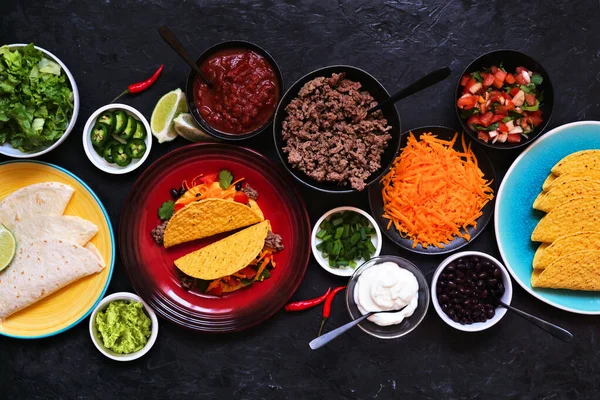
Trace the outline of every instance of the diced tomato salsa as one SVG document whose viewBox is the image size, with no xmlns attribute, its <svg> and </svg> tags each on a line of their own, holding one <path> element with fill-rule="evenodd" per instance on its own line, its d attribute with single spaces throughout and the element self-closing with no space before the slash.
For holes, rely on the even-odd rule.
<svg viewBox="0 0 600 400">
<path fill-rule="evenodd" d="M 542 113 L 539 109 L 544 97 L 540 87 L 543 80 L 542 76 L 523 67 L 517 67 L 514 72 L 508 72 L 500 65 L 471 73 L 462 77 L 460 83 L 463 89 L 462 94 L 457 103 L 462 118 L 466 120 L 469 128 L 477 132 L 479 139 L 487 143 L 507 142 L 518 143 L 543 122 Z"/>
</svg>

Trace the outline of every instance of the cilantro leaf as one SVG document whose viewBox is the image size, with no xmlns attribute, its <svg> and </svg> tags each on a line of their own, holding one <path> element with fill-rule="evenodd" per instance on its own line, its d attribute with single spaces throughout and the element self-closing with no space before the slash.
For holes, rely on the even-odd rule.
<svg viewBox="0 0 600 400">
<path fill-rule="evenodd" d="M 161 220 L 165 221 L 170 219 L 172 216 L 174 212 L 174 208 L 175 202 L 172 200 L 168 200 L 161 205 L 158 210 L 158 216 Z"/>
<path fill-rule="evenodd" d="M 522 90 L 526 93 L 531 94 L 531 93 L 535 93 L 536 89 L 536 88 L 535 84 L 531 83 L 526 85 L 521 85 L 519 86 L 521 90 Z"/>
<path fill-rule="evenodd" d="M 513 119 L 519 119 L 523 117 L 523 115 L 521 113 L 511 110 L 508 113 L 508 117 L 511 117 Z"/>
<path fill-rule="evenodd" d="M 479 109 L 478 109 L 474 107 L 468 110 L 461 110 L 460 115 L 462 119 L 467 119 L 471 117 L 473 115 L 479 112 Z"/>
<path fill-rule="evenodd" d="M 473 78 L 478 82 L 483 82 L 483 80 L 484 80 L 479 71 L 475 71 L 477 72 L 473 73 Z"/>
<path fill-rule="evenodd" d="M 232 184 L 233 180 L 233 175 L 227 170 L 221 170 L 219 173 L 219 184 L 221 188 L 221 189 L 225 190 Z"/>
<path fill-rule="evenodd" d="M 531 78 L 531 83 L 535 85 L 539 85 L 543 82 L 543 78 L 542 76 L 538 74 L 534 74 Z"/>
<path fill-rule="evenodd" d="M 499 125 L 497 122 L 492 124 L 487 127 L 485 127 L 481 125 L 476 124 L 474 125 L 474 129 L 478 131 L 492 131 L 498 129 Z"/>
</svg>

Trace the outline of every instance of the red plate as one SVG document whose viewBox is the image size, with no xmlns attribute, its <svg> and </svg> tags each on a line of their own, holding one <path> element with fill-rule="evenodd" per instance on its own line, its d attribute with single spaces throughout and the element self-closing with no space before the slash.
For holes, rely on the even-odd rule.
<svg viewBox="0 0 600 400">
<path fill-rule="evenodd" d="M 131 282 L 137 292 L 159 315 L 185 328 L 210 333 L 222 333 L 242 330 L 264 321 L 284 306 L 303 279 L 310 255 L 310 221 L 303 201 L 297 191 L 276 165 L 260 154 L 245 148 L 221 144 L 197 144 L 183 147 L 164 156 L 151 165 L 142 175 L 131 189 L 122 212 L 119 233 L 119 244 L 121 259 Z M 187 291 L 181 285 L 176 274 L 175 259 L 227 235 L 226 234 L 165 249 L 153 242 L 150 232 L 159 222 L 157 210 L 164 201 L 171 199 L 170 189 L 179 187 L 184 179 L 191 181 L 196 175 L 214 173 L 225 168 L 234 174 L 234 179 L 245 177 L 247 183 L 259 192 L 258 203 L 272 227 L 273 232 L 281 235 L 285 249 L 275 255 L 276 266 L 269 279 L 220 297 Z"/>
</svg>

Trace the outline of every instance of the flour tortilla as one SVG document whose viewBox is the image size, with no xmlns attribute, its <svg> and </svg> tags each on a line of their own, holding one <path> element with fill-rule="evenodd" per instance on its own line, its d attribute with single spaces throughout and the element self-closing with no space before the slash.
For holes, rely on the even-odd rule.
<svg viewBox="0 0 600 400">
<path fill-rule="evenodd" d="M 63 214 L 70 200 L 74 193 L 74 189 L 67 185 L 56 182 L 45 182 L 27 186 L 17 190 L 4 198 L 0 203 L 0 222 L 13 231 L 16 223 L 28 219 L 40 216 L 57 216 Z"/>
<path fill-rule="evenodd" d="M 83 246 L 91 240 L 95 236 L 98 231 L 98 227 L 90 221 L 74 216 L 57 216 L 47 215 L 28 219 L 16 223 L 13 230 L 17 243 L 22 243 L 46 239 L 57 239 Z"/>
<path fill-rule="evenodd" d="M 56 239 L 50 239 L 21 243 L 13 260 L 7 268 L 0 273 L 0 321 L 12 314 L 32 304 L 77 280 L 94 273 L 100 272 L 103 267 L 93 252 L 85 248 L 72 243 Z"/>
</svg>

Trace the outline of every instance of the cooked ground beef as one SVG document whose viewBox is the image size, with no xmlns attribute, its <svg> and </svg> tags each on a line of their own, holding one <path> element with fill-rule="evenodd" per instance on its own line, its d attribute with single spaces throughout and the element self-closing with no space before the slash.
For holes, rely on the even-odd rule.
<svg viewBox="0 0 600 400">
<path fill-rule="evenodd" d="M 187 290 L 195 290 L 197 286 L 197 279 L 190 276 L 189 276 L 178 269 L 177 270 L 177 275 L 180 281 L 183 288 Z"/>
<path fill-rule="evenodd" d="M 328 181 L 343 185 L 349 185 L 359 191 L 365 189 L 365 180 L 380 167 L 381 156 L 392 136 L 387 132 L 391 129 L 380 110 L 367 116 L 367 110 L 378 104 L 367 91 L 360 90 L 362 84 L 344 78 L 344 74 L 333 74 L 330 78 L 320 77 L 307 82 L 301 89 L 297 98 L 293 99 L 286 108 L 287 116 L 283 123 L 283 139 L 287 142 L 283 150 L 288 156 L 288 161 L 310 177 L 318 181 Z"/>
<path fill-rule="evenodd" d="M 242 189 L 240 190 L 248 196 L 248 198 L 256 201 L 258 198 L 258 192 L 252 188 L 249 184 L 246 183 Z"/>
<path fill-rule="evenodd" d="M 151 234 L 153 239 L 157 244 L 162 245 L 163 243 L 164 234 L 168 223 L 168 221 L 169 220 L 161 222 L 156 228 L 152 229 Z"/>
<path fill-rule="evenodd" d="M 276 251 L 280 251 L 284 249 L 281 236 L 278 234 L 274 234 L 273 232 L 269 231 L 265 240 L 265 247 L 268 247 L 273 249 Z"/>
</svg>

